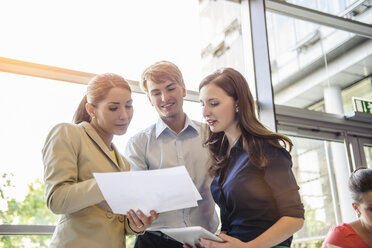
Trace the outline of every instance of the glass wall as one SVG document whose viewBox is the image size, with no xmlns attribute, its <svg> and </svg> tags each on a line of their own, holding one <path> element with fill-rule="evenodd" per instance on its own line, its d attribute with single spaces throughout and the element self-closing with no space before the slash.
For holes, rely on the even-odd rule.
<svg viewBox="0 0 372 248">
<path fill-rule="evenodd" d="M 148 0 L 134 1 L 78 1 L 68 0 L 63 2 L 39 0 L 35 1 L 19 0 L 15 1 L 1 1 L 0 6 L 0 22 L 7 25 L 1 25 L 0 57 L 36 63 L 34 70 L 44 69 L 43 65 L 61 67 L 52 73 L 59 74 L 61 70 L 68 69 L 95 74 L 110 72 L 118 73 L 128 79 L 137 81 L 145 68 L 156 61 L 169 60 L 178 65 L 183 73 L 187 89 L 196 90 L 201 79 L 200 34 L 198 22 L 198 1 L 175 1 L 171 0 L 157 1 Z M 71 122 L 75 109 L 84 95 L 85 85 L 72 83 L 67 77 L 56 80 L 21 75 L 30 73 L 27 68 L 24 72 L 18 69 L 18 63 L 8 65 L 1 60 L 0 65 L 0 74 L 0 110 L 2 114 L 0 126 L 1 147 L 2 153 L 0 160 L 0 225 L 34 225 L 34 231 L 38 230 L 37 225 L 54 225 L 58 217 L 54 215 L 46 208 L 43 185 L 43 165 L 41 159 L 41 151 L 47 134 L 54 125 L 61 122 Z M 144 94 L 133 93 L 134 116 L 126 134 L 113 140 L 119 151 L 123 151 L 128 138 L 156 121 L 159 116 Z M 0 235 L 0 247 L 47 247 L 50 235 Z M 184 108 L 190 117 L 200 121 L 201 116 L 199 103 L 185 101 Z M 127 247 L 133 247 L 133 237 L 128 237 Z M 16 67 L 17 74 L 9 73 L 13 71 L 12 66 Z"/>
<path fill-rule="evenodd" d="M 266 10 L 266 20 L 274 96 L 275 104 L 304 108 L 319 111 L 342 114 L 353 112 L 352 96 L 366 99 L 372 99 L 372 40 L 352 33 L 270 12 Z M 246 6 L 242 7 L 240 3 L 233 1 L 216 1 L 202 0 L 200 4 L 200 22 L 202 46 L 202 74 L 205 75 L 221 67 L 230 66 L 240 71 L 248 78 L 250 71 L 246 69 L 247 63 L 247 45 L 242 34 L 248 31 L 244 25 Z M 370 1 L 349 1 L 345 0 L 333 1 L 297 1 L 287 1 L 287 2 L 320 11 L 366 23 L 372 23 L 372 10 Z M 341 106 L 330 107 L 326 110 L 326 102 Z"/>
<path fill-rule="evenodd" d="M 184 0 L 174 1 L 170 0 L 154 1 L 150 0 L 128 1 L 109 0 L 105 1 L 94 1 L 84 0 L 80 1 L 68 0 L 62 2 L 42 0 L 29 1 L 25 0 L 0 1 L 0 23 L 8 25 L 1 25 L 0 56 L 15 59 L 48 65 L 95 73 L 115 72 L 129 79 L 138 81 L 143 70 L 149 65 L 159 60 L 169 60 L 178 65 L 183 73 L 189 89 L 195 89 L 200 80 L 200 45 L 198 19 L 198 0 L 188 1 Z"/>
<path fill-rule="evenodd" d="M 370 167 L 372 170 L 372 144 L 370 145 L 366 145 L 362 148 L 364 148 L 364 152 L 366 157 L 366 163 L 369 169 Z"/>
<path fill-rule="evenodd" d="M 349 19 L 356 20 L 362 22 L 369 23 L 372 21 L 362 14 L 365 12 L 368 11 L 372 4 L 370 0 L 330 0 L 326 1 L 318 0 L 287 0 L 286 2 L 300 6 L 316 10 L 322 12 Z"/>
<path fill-rule="evenodd" d="M 266 12 L 270 58 L 275 103 L 282 105 L 340 114 L 346 114 L 353 111 L 352 96 L 366 99 L 372 99 L 372 87 L 371 83 L 372 65 L 372 40 L 352 33 L 309 22 L 270 12 Z M 339 16 L 358 21 L 363 21 L 370 24 L 372 19 L 372 10 L 370 1 L 347 1 L 343 0 L 337 1 L 301 1 L 296 0 L 287 2 Z"/>
<path fill-rule="evenodd" d="M 205 0 L 200 2 L 200 19 L 201 41 L 202 75 L 207 75 L 222 67 L 232 67 L 245 75 L 245 64 L 242 35 L 242 27 L 241 6 L 239 3 L 232 1 L 213 1 Z"/>
<path fill-rule="evenodd" d="M 303 228 L 295 234 L 295 243 L 301 243 L 304 239 L 314 238 L 312 242 L 321 244 L 324 236 L 332 225 L 336 225 L 336 216 L 334 207 L 336 203 L 331 190 L 332 187 L 330 178 L 334 176 L 330 167 L 348 166 L 345 164 L 335 164 L 330 151 L 330 146 L 333 145 L 343 148 L 343 144 L 341 143 L 298 137 L 289 136 L 294 144 L 294 149 L 291 154 L 293 163 L 293 170 L 298 183 L 300 186 L 300 192 L 303 203 L 305 207 L 305 223 Z"/>
<path fill-rule="evenodd" d="M 372 41 L 368 38 L 326 26 L 285 16 L 273 11 L 266 11 L 266 19 L 272 80 L 275 104 L 304 109 L 304 120 L 309 110 L 340 114 L 340 116 L 353 111 L 352 97 L 372 99 L 371 77 L 372 71 Z M 294 247 L 320 247 L 323 239 L 330 227 L 345 220 L 355 219 L 351 208 L 351 202 L 345 182 L 350 174 L 349 158 L 345 148 L 344 126 L 332 134 L 332 140 L 323 140 L 329 135 L 320 136 L 316 121 L 305 126 L 312 134 L 301 137 L 301 130 L 296 131 L 296 135 L 278 127 L 280 132 L 290 135 L 295 144 L 292 154 L 296 178 L 299 183 L 302 197 L 306 210 L 306 219 L 304 228 L 295 235 Z M 201 25 L 210 31 L 201 33 L 204 43 L 202 55 L 203 74 L 222 66 L 234 66 L 247 76 L 247 71 L 243 69 L 247 64 L 247 44 L 243 36 L 250 31 L 244 23 L 247 6 L 234 1 L 214 1 L 202 0 L 200 4 Z M 308 1 L 286 1 L 290 3 L 371 24 L 372 9 L 368 1 Z M 240 24 L 240 32 L 233 36 L 228 36 L 224 30 L 230 30 L 232 22 Z M 282 122 L 287 125 L 291 121 L 283 117 Z M 327 121 L 327 116 L 323 115 L 318 121 Z M 239 66 L 234 62 L 244 60 Z M 336 126 L 340 124 L 341 120 L 336 119 Z M 367 157 L 369 152 L 364 149 Z M 212 44 L 223 44 L 218 46 Z"/>
<path fill-rule="evenodd" d="M 0 22 L 8 25 L 1 25 L 0 56 L 15 59 L 91 73 L 115 72 L 130 80 L 138 80 L 143 69 L 157 60 L 170 60 L 179 66 L 184 75 L 187 88 L 196 91 L 201 78 L 218 68 L 227 66 L 232 67 L 247 75 L 247 59 L 246 44 L 243 38 L 245 16 L 240 4 L 234 1 L 210 1 L 206 0 L 122 1 L 109 0 L 104 2 L 67 0 L 63 2 L 36 0 L 0 1 Z M 68 79 L 55 80 L 19 75 L 24 74 L 18 70 L 17 74 L 0 72 L 0 110 L 2 114 L 0 128 L 2 155 L 0 159 L 0 224 L 29 225 L 44 225 L 55 224 L 57 217 L 46 209 L 42 181 L 43 167 L 41 159 L 41 148 L 49 130 L 58 122 L 71 122 L 73 114 L 84 93 L 85 85 L 70 83 Z M 324 111 L 326 107 L 325 87 L 334 86 L 339 88 L 338 100 L 342 99 L 342 112 L 346 113 L 352 109 L 349 100 L 354 96 L 372 99 L 371 78 L 371 40 L 346 32 L 267 12 L 267 25 L 275 100 L 277 104 Z M 294 169 L 301 188 L 309 222 L 296 236 L 297 240 L 325 235 L 325 230 L 342 216 L 335 199 L 337 191 L 337 177 L 331 165 L 344 166 L 343 162 L 335 162 L 338 157 L 331 150 L 343 150 L 343 144 L 338 141 L 328 141 L 300 137 L 292 135 L 295 146 L 293 153 Z M 128 138 L 157 120 L 157 115 L 144 94 L 133 93 L 135 113 L 131 124 L 126 135 L 113 139 L 119 150 L 123 150 Z M 371 15 L 370 1 L 292 1 L 292 3 L 326 11 L 332 14 L 341 14 L 357 2 L 364 3 L 354 10 L 353 18 L 365 22 L 372 20 Z M 4 235 L 0 237 L 1 247 L 46 247 L 50 236 Z M 202 120 L 199 103 L 185 102 L 184 109 L 194 120 Z M 364 146 L 367 163 L 371 167 L 371 146 Z M 128 248 L 134 243 L 132 237 L 128 241 Z M 330 90 L 330 100 L 334 96 Z"/>
<path fill-rule="evenodd" d="M 0 206 L 3 217 L 0 224 L 55 224 L 57 218 L 50 215 L 44 204 L 37 203 L 37 196 L 43 199 L 43 165 L 41 159 L 41 151 L 45 139 L 51 127 L 60 122 L 71 122 L 73 114 L 83 95 L 83 85 L 6 73 L 0 73 L 0 110 L 2 114 L 0 133 L 1 138 L 0 147 L 2 154 L 0 158 L 0 169 L 2 196 Z M 35 206 L 41 207 L 33 215 L 30 214 L 31 208 Z"/>
<path fill-rule="evenodd" d="M 47 248 L 48 246 L 48 240 L 50 239 L 50 235 L 24 235 L 20 236 L 12 235 L 3 235 L 5 236 L 0 236 L 1 247 L 9 247 L 30 248 L 34 248 L 38 247 Z"/>
</svg>

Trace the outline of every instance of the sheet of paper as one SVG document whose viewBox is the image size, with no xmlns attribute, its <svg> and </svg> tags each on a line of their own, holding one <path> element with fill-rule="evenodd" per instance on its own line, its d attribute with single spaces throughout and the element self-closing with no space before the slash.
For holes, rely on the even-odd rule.
<svg viewBox="0 0 372 248">
<path fill-rule="evenodd" d="M 93 174 L 102 193 L 105 199 L 114 213 L 121 214 L 125 214 L 131 209 L 136 210 L 141 209 L 145 214 L 149 215 L 150 210 L 154 210 L 159 213 L 184 208 L 197 207 L 197 201 L 202 199 L 187 171 L 183 165 L 171 168 L 154 170 L 104 173 L 95 173 Z"/>
</svg>

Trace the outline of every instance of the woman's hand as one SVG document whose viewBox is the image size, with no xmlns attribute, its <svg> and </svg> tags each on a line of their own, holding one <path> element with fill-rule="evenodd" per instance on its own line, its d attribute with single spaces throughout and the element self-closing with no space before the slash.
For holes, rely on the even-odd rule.
<svg viewBox="0 0 372 248">
<path fill-rule="evenodd" d="M 225 234 L 226 233 L 221 232 L 220 235 L 217 235 L 225 242 L 218 242 L 202 238 L 200 239 L 200 243 L 201 247 L 206 248 L 244 248 L 246 244 L 238 239 L 237 239 Z M 199 247 L 195 246 L 192 247 L 184 243 L 183 248 L 197 248 Z"/>
<path fill-rule="evenodd" d="M 224 233 L 220 233 L 218 236 L 223 240 L 225 241 L 223 242 L 218 242 L 202 238 L 200 240 L 200 244 L 202 247 L 209 248 L 241 248 L 246 247 L 246 243 L 243 242 L 238 239 L 232 237 Z"/>
<path fill-rule="evenodd" d="M 130 210 L 127 214 L 127 215 L 129 222 L 130 228 L 134 231 L 138 233 L 145 231 L 147 228 L 151 226 L 152 221 L 153 221 L 158 218 L 158 214 L 153 210 L 150 211 L 150 216 L 146 216 L 141 210 L 137 210 L 136 214 L 133 210 Z"/>
</svg>

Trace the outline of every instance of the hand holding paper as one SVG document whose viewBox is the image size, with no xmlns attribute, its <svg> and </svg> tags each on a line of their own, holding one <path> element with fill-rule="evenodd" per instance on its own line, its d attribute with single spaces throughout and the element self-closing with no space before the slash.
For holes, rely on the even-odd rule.
<svg viewBox="0 0 372 248">
<path fill-rule="evenodd" d="M 151 210 L 155 210 L 158 213 L 179 209 L 193 207 L 197 206 L 197 201 L 202 199 L 184 166 L 179 166 L 171 168 L 155 170 L 121 172 L 103 173 L 93 173 L 98 185 L 106 201 L 114 213 L 121 214 L 125 214 L 131 209 L 135 210 L 140 209 L 148 216 Z"/>
</svg>

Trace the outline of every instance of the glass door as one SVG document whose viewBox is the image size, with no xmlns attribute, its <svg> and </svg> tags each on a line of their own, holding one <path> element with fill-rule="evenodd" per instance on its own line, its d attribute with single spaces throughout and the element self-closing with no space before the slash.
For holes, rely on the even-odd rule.
<svg viewBox="0 0 372 248">
<path fill-rule="evenodd" d="M 358 140 L 361 148 L 363 157 L 363 161 L 362 166 L 372 169 L 372 138 L 359 138 Z"/>
<path fill-rule="evenodd" d="M 312 243 L 322 242 L 322 237 L 328 231 L 330 227 L 336 224 L 340 214 L 337 197 L 332 191 L 335 181 L 333 175 L 333 169 L 329 168 L 334 166 L 334 160 L 330 150 L 330 145 L 343 148 L 343 144 L 339 142 L 334 142 L 315 139 L 311 138 L 297 137 L 289 136 L 294 144 L 291 154 L 293 163 L 293 171 L 300 187 L 300 193 L 305 209 L 305 223 L 303 228 L 295 234 L 295 241 L 303 240 L 316 237 L 319 237 L 319 241 L 315 238 Z"/>
<path fill-rule="evenodd" d="M 364 148 L 364 155 L 365 153 L 367 167 L 372 169 L 372 145 L 365 145 Z"/>
</svg>

